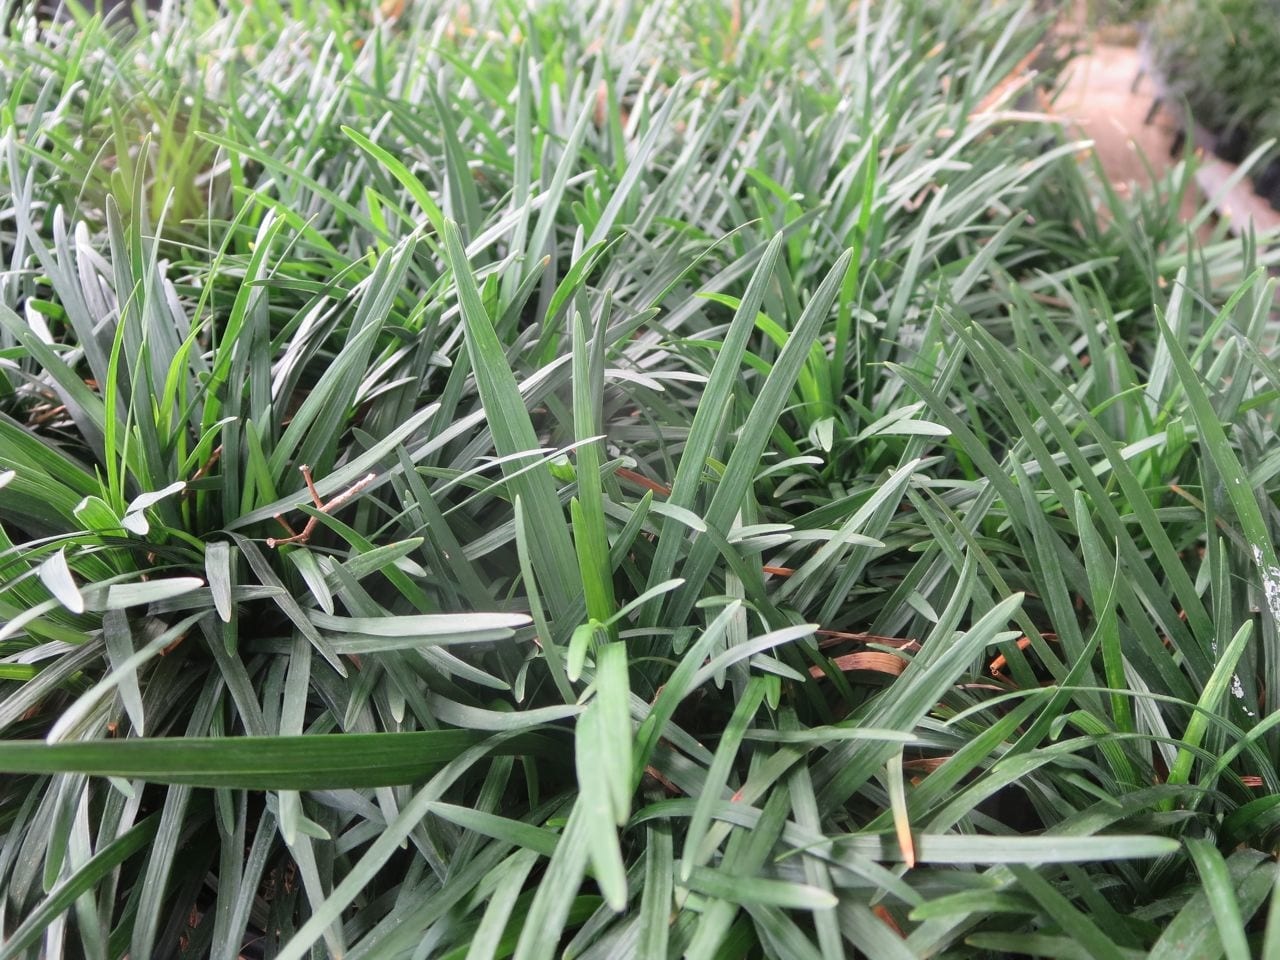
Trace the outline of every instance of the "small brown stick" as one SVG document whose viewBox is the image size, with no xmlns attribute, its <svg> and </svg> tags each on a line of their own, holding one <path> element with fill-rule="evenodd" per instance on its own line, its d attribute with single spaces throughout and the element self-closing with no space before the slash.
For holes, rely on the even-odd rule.
<svg viewBox="0 0 1280 960">
<path fill-rule="evenodd" d="M 616 472 L 620 478 L 652 491 L 660 496 L 668 496 L 671 492 L 670 488 L 629 469 L 619 468 Z"/>
<path fill-rule="evenodd" d="M 315 486 L 309 465 L 303 465 L 299 468 L 316 509 L 323 513 L 329 513 L 346 503 L 367 487 L 376 477 L 372 472 L 356 482 L 350 487 L 326 503 Z M 273 548 L 290 543 L 304 544 L 308 542 L 318 522 L 318 517 L 311 516 L 301 532 L 295 532 L 281 514 L 276 514 L 275 518 L 290 535 L 284 538 L 267 538 L 267 546 Z"/>
<path fill-rule="evenodd" d="M 205 477 L 209 472 L 219 461 L 222 453 L 223 448 L 220 443 L 211 453 L 207 460 L 203 463 L 192 477 L 189 483 L 193 483 Z M 182 492 L 181 496 L 184 500 L 196 492 L 189 484 Z"/>
<path fill-rule="evenodd" d="M 645 766 L 645 773 L 650 776 L 660 784 L 670 795 L 677 796 L 681 795 L 682 791 L 668 778 L 651 765 Z"/>
<path fill-rule="evenodd" d="M 883 904 L 878 904 L 871 911 L 887 926 L 901 938 L 905 939 L 905 935 L 888 910 Z"/>
<path fill-rule="evenodd" d="M 989 666 L 990 673 L 994 677 L 1002 677 L 1003 671 L 1007 664 L 1007 659 L 1004 654 L 1000 654 L 992 660 Z M 1016 645 L 1019 650 L 1025 650 L 1031 645 L 1031 638 L 1024 636 L 1016 640 Z"/>
<path fill-rule="evenodd" d="M 202 478 L 207 475 L 214 465 L 216 465 L 222 455 L 223 447 L 220 443 L 213 450 L 208 458 L 191 478 L 193 482 Z"/>
<path fill-rule="evenodd" d="M 59 404 L 57 405 L 44 405 L 34 408 L 29 418 L 29 424 L 35 426 L 42 426 L 56 417 L 66 412 L 66 405 Z"/>
<path fill-rule="evenodd" d="M 187 637 L 187 633 L 185 631 L 176 639 L 162 649 L 160 655 L 162 656 L 166 656 L 175 650 Z"/>
</svg>

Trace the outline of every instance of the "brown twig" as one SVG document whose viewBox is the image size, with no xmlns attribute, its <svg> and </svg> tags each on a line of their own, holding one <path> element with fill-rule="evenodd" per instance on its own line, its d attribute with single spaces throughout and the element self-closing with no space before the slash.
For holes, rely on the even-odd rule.
<svg viewBox="0 0 1280 960">
<path fill-rule="evenodd" d="M 991 661 L 989 669 L 992 676 L 1004 679 L 1003 672 L 1008 663 L 1005 654 L 1000 654 Z M 1016 641 L 1017 648 L 1024 651 L 1033 643 L 1029 637 L 1023 636 Z M 1053 633 L 1042 633 L 1041 635 L 1045 640 L 1056 641 L 1058 636 Z"/>
<path fill-rule="evenodd" d="M 42 405 L 33 409 L 28 418 L 29 425 L 34 426 L 42 426 L 50 421 L 66 412 L 66 407 L 62 404 L 55 405 Z"/>
<path fill-rule="evenodd" d="M 328 514 L 349 501 L 368 486 L 375 478 L 375 474 L 370 473 L 328 502 L 324 501 L 314 483 L 310 467 L 304 464 L 299 468 L 316 509 L 322 513 Z M 289 543 L 304 544 L 308 542 L 318 522 L 317 516 L 310 516 L 301 532 L 295 532 L 281 514 L 276 514 L 275 518 L 290 535 L 284 538 L 267 538 L 267 546 L 273 548 Z"/>
<path fill-rule="evenodd" d="M 661 496 L 668 496 L 671 492 L 669 487 L 648 478 L 637 472 L 624 468 L 619 468 L 616 472 L 618 477 L 649 490 Z"/>
<path fill-rule="evenodd" d="M 185 499 L 191 496 L 195 491 L 190 485 L 206 476 L 210 471 L 218 462 L 222 454 L 223 446 L 220 444 L 213 449 L 207 460 L 203 463 L 192 477 L 187 486 L 182 492 L 181 497 Z"/>
<path fill-rule="evenodd" d="M 644 772 L 662 786 L 667 793 L 673 796 L 680 796 L 682 792 L 671 780 L 651 765 L 647 765 Z"/>
<path fill-rule="evenodd" d="M 191 478 L 193 482 L 206 476 L 213 467 L 219 461 L 223 451 L 223 446 L 220 444 L 214 448 L 208 458 Z"/>
</svg>

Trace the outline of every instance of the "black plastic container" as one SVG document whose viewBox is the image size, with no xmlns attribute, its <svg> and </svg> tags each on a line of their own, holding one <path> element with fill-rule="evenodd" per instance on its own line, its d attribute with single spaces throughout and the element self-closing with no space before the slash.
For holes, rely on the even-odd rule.
<svg viewBox="0 0 1280 960">
<path fill-rule="evenodd" d="M 1273 208 L 1280 210 L 1280 157 L 1269 162 L 1254 178 L 1254 187 L 1256 192 L 1267 199 Z"/>
<path fill-rule="evenodd" d="M 1248 152 L 1251 140 L 1248 130 L 1239 124 L 1232 124 L 1218 134 L 1215 138 L 1213 149 L 1216 156 L 1226 162 L 1238 164 L 1244 159 Z"/>
</svg>

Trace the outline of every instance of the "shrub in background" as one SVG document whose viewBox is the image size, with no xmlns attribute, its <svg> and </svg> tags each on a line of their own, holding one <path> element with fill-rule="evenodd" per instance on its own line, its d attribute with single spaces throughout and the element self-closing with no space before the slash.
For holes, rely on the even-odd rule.
<svg viewBox="0 0 1280 960">
<path fill-rule="evenodd" d="M 1237 163 L 1252 149 L 1280 139 L 1280 115 L 1273 91 L 1280 65 L 1280 4 L 1272 0 L 1213 0 L 1209 3 L 1181 0 L 1160 6 L 1150 17 L 1149 37 L 1155 65 L 1161 74 L 1169 95 L 1188 104 L 1194 121 L 1205 125 L 1217 139 L 1220 153 Z M 1280 169 L 1267 168 L 1259 172 L 1257 183 L 1259 193 L 1280 199 Z"/>
</svg>

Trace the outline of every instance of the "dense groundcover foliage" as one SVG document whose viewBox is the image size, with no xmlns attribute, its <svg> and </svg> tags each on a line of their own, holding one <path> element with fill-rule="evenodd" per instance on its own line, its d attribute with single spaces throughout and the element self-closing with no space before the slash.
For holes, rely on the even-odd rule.
<svg viewBox="0 0 1280 960">
<path fill-rule="evenodd" d="M 652 0 L 619 3 L 391 0 L 379 8 L 181 1 L 147 14 L 63 23 L 11 8 L 0 57 L 0 646 L 0 957 L 696 958 L 1280 956 L 1274 847 L 1280 822 L 1280 564 L 1276 556 L 1280 379 L 1264 246 L 1177 219 L 1188 168 L 1127 200 L 1037 106 L 1052 84 L 1046 20 L 1020 3 L 895 0 L 842 4 Z"/>
</svg>

